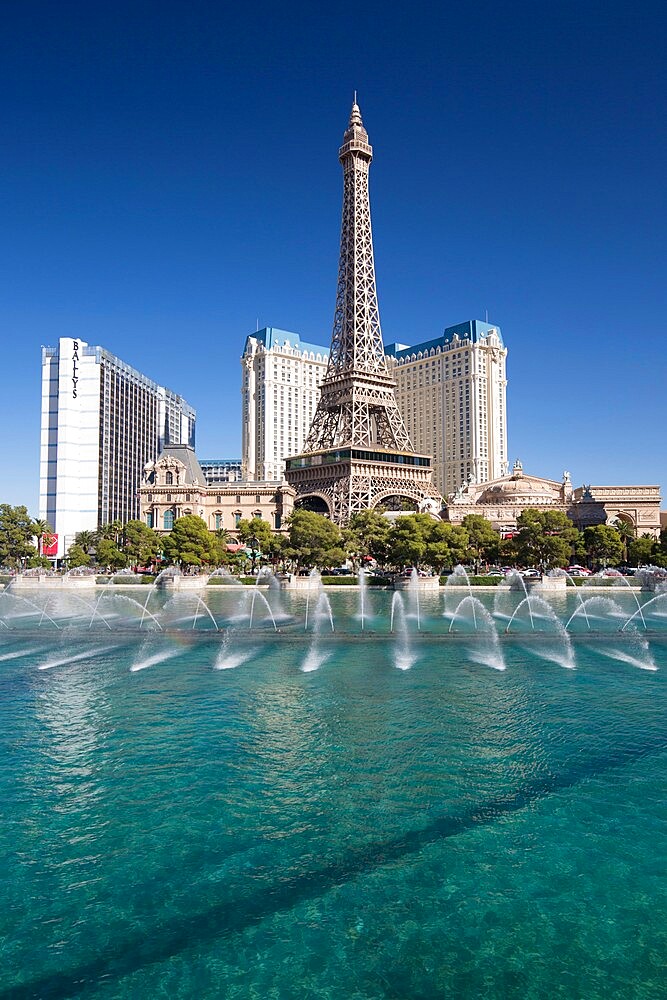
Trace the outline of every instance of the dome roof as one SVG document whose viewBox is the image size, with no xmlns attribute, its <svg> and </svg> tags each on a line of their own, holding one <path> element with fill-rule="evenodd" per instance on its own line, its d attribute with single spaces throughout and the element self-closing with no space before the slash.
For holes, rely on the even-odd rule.
<svg viewBox="0 0 667 1000">
<path fill-rule="evenodd" d="M 525 476 L 511 476 L 502 481 L 491 484 L 485 489 L 479 498 L 481 502 L 540 502 L 551 501 L 560 499 L 558 485 L 549 481 Z"/>
</svg>

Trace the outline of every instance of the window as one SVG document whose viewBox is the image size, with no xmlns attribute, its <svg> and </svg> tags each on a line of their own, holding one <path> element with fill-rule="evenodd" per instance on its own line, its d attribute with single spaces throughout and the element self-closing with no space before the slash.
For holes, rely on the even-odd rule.
<svg viewBox="0 0 667 1000">
<path fill-rule="evenodd" d="M 163 525 L 164 529 L 169 531 L 173 529 L 174 521 L 174 514 L 173 510 L 166 510 L 163 515 Z"/>
<path fill-rule="evenodd" d="M 281 527 L 281 514 L 277 512 L 274 514 L 275 530 L 279 530 Z"/>
<path fill-rule="evenodd" d="M 215 530 L 220 530 L 223 526 L 223 516 L 219 513 L 215 513 Z"/>
<path fill-rule="evenodd" d="M 191 500 L 191 495 L 188 493 L 186 493 L 185 496 L 185 502 L 190 502 Z"/>
<path fill-rule="evenodd" d="M 235 512 L 233 516 L 234 516 L 235 522 L 235 526 L 238 527 L 240 522 L 242 518 L 242 516 L 241 512 Z"/>
<path fill-rule="evenodd" d="M 165 484 L 168 485 L 173 485 L 173 473 L 168 471 L 165 475 Z"/>
<path fill-rule="evenodd" d="M 241 496 L 240 495 L 236 495 L 235 502 L 238 504 L 240 504 L 241 500 Z"/>
<path fill-rule="evenodd" d="M 258 494 L 256 494 L 255 499 L 256 504 L 259 504 L 261 501 L 261 496 Z"/>
<path fill-rule="evenodd" d="M 222 495 L 217 495 L 216 498 L 216 502 L 217 504 L 221 504 L 222 502 Z"/>
<path fill-rule="evenodd" d="M 153 513 L 149 511 L 146 515 L 146 521 L 147 527 L 152 528 L 153 528 Z"/>
<path fill-rule="evenodd" d="M 171 494 L 167 494 L 166 497 L 166 502 L 170 503 L 172 499 L 172 495 Z"/>
</svg>

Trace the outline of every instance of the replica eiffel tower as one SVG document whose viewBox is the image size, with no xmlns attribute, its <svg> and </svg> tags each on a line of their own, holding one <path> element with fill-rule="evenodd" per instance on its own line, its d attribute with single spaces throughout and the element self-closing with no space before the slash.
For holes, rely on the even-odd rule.
<svg viewBox="0 0 667 1000">
<path fill-rule="evenodd" d="M 286 460 L 286 479 L 297 492 L 296 504 L 327 513 L 336 523 L 344 524 L 352 514 L 399 498 L 411 501 L 418 507 L 440 511 L 440 501 L 433 499 L 431 457 L 415 454 L 395 399 L 395 383 L 390 374 L 384 352 L 377 300 L 368 183 L 372 151 L 355 96 L 348 125 L 339 154 L 344 176 L 343 211 L 337 293 L 330 356 L 316 412 L 302 453 Z"/>
</svg>

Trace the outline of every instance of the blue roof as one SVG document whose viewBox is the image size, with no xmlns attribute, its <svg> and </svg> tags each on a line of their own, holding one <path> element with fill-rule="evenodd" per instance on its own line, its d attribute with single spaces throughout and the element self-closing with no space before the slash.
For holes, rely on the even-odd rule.
<svg viewBox="0 0 667 1000">
<path fill-rule="evenodd" d="M 443 349 L 449 345 L 455 336 L 462 340 L 467 339 L 473 343 L 477 343 L 485 339 L 490 332 L 496 332 L 502 346 L 502 334 L 500 328 L 495 325 L 477 320 L 469 320 L 446 328 L 441 336 L 412 346 L 396 343 L 385 346 L 385 354 L 398 358 L 403 358 L 419 352 L 423 353 L 439 347 Z"/>
<path fill-rule="evenodd" d="M 247 349 L 248 341 L 251 338 L 260 341 L 267 349 L 287 345 L 298 350 L 316 353 L 328 358 L 329 354 L 329 347 L 318 345 L 303 341 L 297 333 L 274 328 L 267 327 L 250 334 L 246 339 L 246 344 L 244 350 Z"/>
</svg>

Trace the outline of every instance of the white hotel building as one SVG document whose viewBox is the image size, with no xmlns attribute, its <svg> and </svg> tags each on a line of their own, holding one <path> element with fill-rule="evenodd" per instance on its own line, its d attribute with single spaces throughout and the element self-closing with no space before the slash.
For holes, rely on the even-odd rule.
<svg viewBox="0 0 667 1000">
<path fill-rule="evenodd" d="M 477 320 L 472 320 L 446 329 L 440 337 L 410 347 L 402 344 L 387 345 L 386 350 L 397 385 L 396 392 L 397 401 L 412 442 L 417 451 L 433 456 L 433 483 L 445 497 L 469 481 L 480 483 L 506 475 L 508 471 L 506 407 L 506 351 L 499 328 Z"/>
<path fill-rule="evenodd" d="M 446 497 L 468 481 L 485 482 L 508 473 L 506 409 L 506 350 L 499 327 L 473 320 L 447 328 L 441 336 L 411 347 L 401 344 L 388 345 L 385 349 L 396 383 L 396 399 L 415 451 L 433 456 L 433 485 Z M 296 333 L 267 328 L 248 336 L 242 358 L 243 479 L 261 481 L 282 481 L 285 457 L 300 453 L 317 405 L 318 386 L 326 372 L 328 349 L 303 342 Z"/>
<path fill-rule="evenodd" d="M 242 464 L 244 480 L 260 482 L 282 481 L 284 477 L 284 458 L 301 452 L 313 418 L 319 396 L 319 385 L 326 372 L 329 349 L 302 341 L 298 334 L 273 328 L 263 328 L 247 337 L 242 358 Z"/>
<path fill-rule="evenodd" d="M 123 522 L 138 517 L 140 512 L 138 490 L 146 464 L 155 460 L 166 444 L 194 444 L 196 414 L 183 398 L 156 383 L 101 347 L 89 345 L 80 339 L 60 338 L 58 347 L 42 347 L 42 398 L 39 517 L 47 520 L 58 537 L 58 558 L 63 558 L 77 531 L 92 530 L 117 519 Z"/>
</svg>

